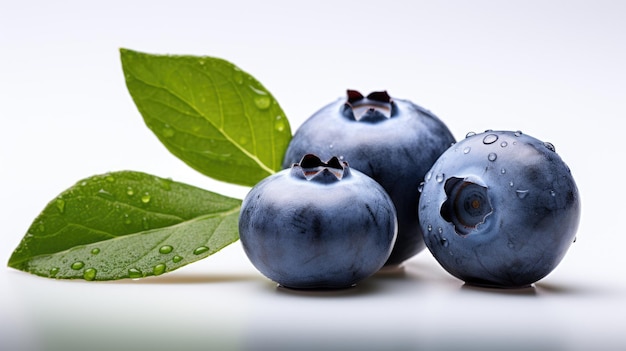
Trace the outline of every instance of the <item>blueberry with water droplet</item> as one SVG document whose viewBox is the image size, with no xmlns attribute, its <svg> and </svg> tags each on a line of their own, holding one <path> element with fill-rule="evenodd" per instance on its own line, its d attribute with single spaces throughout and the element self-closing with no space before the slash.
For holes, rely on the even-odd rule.
<svg viewBox="0 0 626 351">
<path fill-rule="evenodd" d="M 361 171 L 381 184 L 390 196 L 396 207 L 399 227 L 397 240 L 387 265 L 397 265 L 420 252 L 425 248 L 417 214 L 417 205 L 419 197 L 419 185 L 428 170 L 439 156 L 455 142 L 455 138 L 445 124 L 430 111 L 408 100 L 393 98 L 385 91 L 375 91 L 366 96 L 355 90 L 348 90 L 346 97 L 340 98 L 324 107 L 315 113 L 299 127 L 289 145 L 283 163 L 283 168 L 287 168 L 301 159 L 303 155 L 310 153 L 318 155 L 322 159 L 327 160 L 334 156 L 348 160 L 351 168 Z"/>
<path fill-rule="evenodd" d="M 429 172 L 433 174 L 446 174 L 443 182 L 426 182 L 422 190 L 419 206 L 419 215 L 424 232 L 426 245 L 438 262 L 451 274 L 469 284 L 499 287 L 526 287 L 546 276 L 559 264 L 576 236 L 580 217 L 580 199 L 577 187 L 568 167 L 551 146 L 522 132 L 490 131 L 461 141 L 441 155 Z M 442 233 L 427 230 L 433 227 L 447 228 Z M 464 153 L 463 149 L 472 147 L 472 153 Z"/>
<path fill-rule="evenodd" d="M 341 162 L 336 156 L 324 163 L 316 155 L 308 154 L 289 169 L 283 170 L 265 179 L 256 185 L 243 200 L 239 220 L 240 240 L 247 256 L 255 267 L 267 277 L 283 286 L 291 288 L 343 288 L 350 287 L 377 272 L 389 258 L 397 233 L 397 220 L 394 206 L 389 196 L 379 184 L 361 172 L 351 169 L 346 162 Z"/>
</svg>

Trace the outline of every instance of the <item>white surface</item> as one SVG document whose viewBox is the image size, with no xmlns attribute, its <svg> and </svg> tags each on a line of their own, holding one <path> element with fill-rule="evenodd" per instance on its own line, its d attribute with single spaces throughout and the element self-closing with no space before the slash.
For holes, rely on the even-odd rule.
<svg viewBox="0 0 626 351">
<path fill-rule="evenodd" d="M 0 350 L 274 350 L 281 349 L 420 350 L 605 350 L 626 348 L 626 282 L 624 272 L 626 239 L 622 231 L 624 187 L 619 177 L 623 160 L 623 121 L 626 111 L 626 2 L 616 1 L 388 1 L 316 1 L 303 4 L 293 1 L 108 1 L 94 6 L 93 2 L 5 1 L 0 6 L 0 126 L 0 182 L 3 186 L 0 215 Z M 49 200 L 79 179 L 93 174 L 125 169 L 143 171 L 242 198 L 248 189 L 215 182 L 193 171 L 169 153 L 146 128 L 125 87 L 117 50 L 120 46 L 153 53 L 212 55 L 230 60 L 259 79 L 278 99 L 295 129 L 309 115 L 350 88 L 366 92 L 383 89 L 429 108 L 446 122 L 458 139 L 471 130 L 517 129 L 553 143 L 572 170 L 581 192 L 583 208 L 578 238 L 558 268 L 529 291 L 497 291 L 468 288 L 439 268 L 429 252 L 423 252 L 406 263 L 404 274 L 378 275 L 350 291 L 313 295 L 282 291 L 252 268 L 238 243 L 214 256 L 164 276 L 144 280 L 103 283 L 48 280 L 6 268 L 6 262 L 33 219 Z"/>
</svg>

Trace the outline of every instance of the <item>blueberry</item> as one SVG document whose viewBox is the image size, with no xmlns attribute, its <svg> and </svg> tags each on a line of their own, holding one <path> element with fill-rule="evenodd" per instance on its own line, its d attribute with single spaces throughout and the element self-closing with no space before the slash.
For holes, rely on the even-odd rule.
<svg viewBox="0 0 626 351">
<path fill-rule="evenodd" d="M 436 259 L 449 273 L 471 285 L 503 287 L 526 287 L 546 276 L 557 266 L 574 240 L 580 218 L 580 202 L 578 189 L 568 167 L 555 151 L 554 146 L 519 132 L 499 131 L 488 131 L 480 134 L 472 134 L 443 153 L 426 176 L 419 204 L 419 212 L 426 245 Z"/>
<path fill-rule="evenodd" d="M 324 160 L 336 155 L 350 161 L 350 166 L 368 175 L 381 184 L 388 193 L 395 204 L 399 227 L 397 240 L 387 265 L 398 265 L 425 248 L 417 214 L 417 206 L 419 197 L 418 186 L 425 174 L 436 160 L 455 140 L 450 131 L 442 121 L 429 111 L 407 100 L 392 98 L 385 91 L 372 93 L 365 97 L 355 90 L 348 90 L 347 98 L 341 98 L 323 108 L 314 114 L 299 127 L 288 147 L 283 164 L 285 168 L 296 162 L 306 153 L 318 154 Z"/>
<path fill-rule="evenodd" d="M 261 181 L 244 198 L 239 220 L 240 239 L 246 254 L 254 266 L 267 277 L 285 287 L 301 289 L 314 288 L 340 288 L 349 287 L 378 271 L 384 264 L 389 256 L 397 234 L 397 220 L 393 203 L 382 187 L 368 176 L 349 167 L 347 163 L 333 156 L 327 163 L 321 161 L 316 155 L 306 154 L 300 162 Z"/>
</svg>

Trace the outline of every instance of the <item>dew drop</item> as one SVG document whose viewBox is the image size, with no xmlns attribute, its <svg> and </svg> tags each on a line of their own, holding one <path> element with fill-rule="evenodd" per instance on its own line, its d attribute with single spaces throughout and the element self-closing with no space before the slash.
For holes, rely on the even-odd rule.
<svg viewBox="0 0 626 351">
<path fill-rule="evenodd" d="M 495 153 L 490 153 L 488 156 L 488 160 L 492 162 L 496 160 L 497 158 L 497 154 Z"/>
<path fill-rule="evenodd" d="M 552 143 L 548 142 L 544 142 L 544 146 L 548 149 L 553 152 L 556 152 L 555 147 Z"/>
<path fill-rule="evenodd" d="M 115 178 L 110 174 L 108 174 L 105 176 L 105 180 L 110 183 L 115 182 Z"/>
<path fill-rule="evenodd" d="M 149 193 L 148 194 L 147 192 L 142 195 L 141 200 L 142 203 L 147 204 L 151 201 L 151 197 Z"/>
<path fill-rule="evenodd" d="M 483 143 L 487 145 L 492 144 L 498 140 L 498 136 L 495 134 L 487 134 L 483 139 Z"/>
<path fill-rule="evenodd" d="M 49 274 L 50 277 L 54 277 L 59 273 L 60 269 L 58 267 L 54 267 L 50 269 Z"/>
<path fill-rule="evenodd" d="M 551 196 L 554 197 L 556 196 L 556 192 L 553 190 L 551 190 L 550 193 Z"/>
<path fill-rule="evenodd" d="M 463 151 L 464 154 L 468 154 L 471 150 L 471 147 L 468 146 L 464 148 Z"/>
<path fill-rule="evenodd" d="M 275 124 L 274 126 L 275 130 L 279 132 L 283 132 L 285 129 L 285 123 L 283 120 L 282 116 L 278 116 L 277 115 Z"/>
<path fill-rule="evenodd" d="M 271 101 L 269 97 L 267 96 L 258 96 L 254 98 L 254 102 L 258 109 L 265 110 L 269 108 L 271 103 Z"/>
<path fill-rule="evenodd" d="M 468 138 L 476 135 L 476 133 L 474 132 L 469 132 L 466 134 L 466 138 Z"/>
<path fill-rule="evenodd" d="M 439 183 L 443 182 L 445 175 L 442 173 L 436 176 L 435 180 Z"/>
<path fill-rule="evenodd" d="M 45 230 L 45 226 L 43 221 L 41 221 L 40 223 L 39 221 L 37 228 L 40 232 L 44 232 Z"/>
<path fill-rule="evenodd" d="M 128 271 L 129 278 L 134 279 L 142 278 L 143 276 L 142 272 L 139 270 L 135 268 L 130 268 Z"/>
<path fill-rule="evenodd" d="M 60 213 L 64 213 L 65 207 L 65 201 L 62 199 L 58 198 L 55 200 L 55 204 L 57 208 Z"/>
<path fill-rule="evenodd" d="M 129 215 L 128 214 L 124 214 L 124 224 L 129 225 L 133 222 L 132 221 Z"/>
<path fill-rule="evenodd" d="M 174 130 L 169 124 L 165 124 L 162 130 L 162 133 L 164 137 L 169 138 L 173 137 L 175 135 L 175 131 Z"/>
<path fill-rule="evenodd" d="M 165 264 L 159 264 L 153 267 L 153 274 L 156 276 L 160 275 L 164 273 L 166 268 Z"/>
<path fill-rule="evenodd" d="M 523 134 L 522 131 L 518 130 L 514 132 L 514 136 L 519 137 Z"/>
<path fill-rule="evenodd" d="M 237 84 L 241 85 L 243 82 L 243 74 L 241 70 L 237 69 L 236 68 L 233 72 L 233 79 Z"/>
<path fill-rule="evenodd" d="M 174 181 L 170 178 L 164 178 L 166 179 L 161 178 L 158 178 L 158 182 L 162 189 L 169 191 L 171 190 L 171 185 L 173 182 Z"/>
<path fill-rule="evenodd" d="M 76 261 L 71 265 L 71 269 L 75 270 L 79 270 L 83 268 L 84 267 L 84 263 L 81 261 Z"/>
<path fill-rule="evenodd" d="M 175 255 L 172 259 L 173 262 L 176 263 L 177 263 L 183 260 L 183 257 L 179 256 L 180 255 Z"/>
<path fill-rule="evenodd" d="M 96 276 L 97 270 L 93 268 L 89 268 L 84 271 L 83 278 L 88 281 L 92 281 L 94 280 Z"/>
<path fill-rule="evenodd" d="M 110 193 L 107 191 L 103 189 L 100 189 L 97 194 L 97 196 L 98 196 L 109 201 L 114 201 L 116 200 L 114 196 Z"/>
<path fill-rule="evenodd" d="M 418 192 L 421 193 L 422 193 L 424 188 L 425 182 L 421 182 L 418 187 Z"/>
<path fill-rule="evenodd" d="M 506 174 L 506 169 L 504 168 L 501 169 L 501 174 Z"/>
<path fill-rule="evenodd" d="M 209 247 L 205 246 L 201 246 L 197 248 L 193 251 L 194 256 L 195 255 L 199 255 L 205 253 L 209 251 Z"/>
<path fill-rule="evenodd" d="M 126 194 L 129 196 L 133 196 L 134 194 L 134 190 L 133 188 L 129 186 L 128 188 L 127 186 Z"/>
<path fill-rule="evenodd" d="M 94 255 L 95 255 L 99 254 L 101 250 L 99 248 L 95 248 L 91 250 L 91 254 Z"/>
<path fill-rule="evenodd" d="M 146 230 L 150 229 L 149 221 L 148 221 L 147 217 L 143 217 L 142 220 L 142 226 L 144 230 Z"/>
<path fill-rule="evenodd" d="M 334 146 L 331 142 L 331 144 L 329 144 L 329 148 L 332 149 L 334 148 Z"/>
<path fill-rule="evenodd" d="M 429 224 L 427 227 L 428 232 L 431 232 L 432 230 L 432 225 Z"/>
<path fill-rule="evenodd" d="M 159 253 L 164 254 L 168 254 L 172 252 L 173 248 L 173 247 L 169 245 L 165 245 L 161 247 L 160 246 Z"/>
<path fill-rule="evenodd" d="M 438 232 L 439 234 L 443 234 L 443 228 L 442 227 L 438 227 Z"/>
<path fill-rule="evenodd" d="M 514 182 L 512 181 L 510 181 L 509 184 L 510 187 L 513 187 L 514 186 Z"/>
<path fill-rule="evenodd" d="M 430 171 L 426 173 L 425 177 L 425 181 L 427 182 L 431 179 L 432 175 L 432 172 Z"/>
<path fill-rule="evenodd" d="M 449 245 L 449 243 L 447 239 L 442 237 L 441 239 L 440 237 L 440 244 L 444 247 L 448 247 Z"/>
<path fill-rule="evenodd" d="M 523 199 L 528 195 L 529 191 L 527 190 L 516 190 L 516 194 L 518 198 Z"/>
<path fill-rule="evenodd" d="M 502 141 L 500 144 L 501 147 L 504 148 L 508 146 L 508 143 L 506 141 Z"/>
</svg>

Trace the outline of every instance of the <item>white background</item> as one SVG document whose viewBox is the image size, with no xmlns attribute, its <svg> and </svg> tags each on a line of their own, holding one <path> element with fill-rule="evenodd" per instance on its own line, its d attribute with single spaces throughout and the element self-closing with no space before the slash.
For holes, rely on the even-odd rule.
<svg viewBox="0 0 626 351">
<path fill-rule="evenodd" d="M 98 3 L 79 1 L 2 1 L 0 8 L 0 225 L 0 350 L 280 350 L 284 349 L 417 350 L 577 350 L 626 348 L 626 296 L 624 212 L 623 155 L 623 120 L 626 115 L 626 2 L 620 1 L 297 1 L 109 1 Z M 125 87 L 118 53 L 120 47 L 161 54 L 187 54 L 217 56 L 231 61 L 260 80 L 280 102 L 295 130 L 307 116 L 352 88 L 367 92 L 386 89 L 394 97 L 409 99 L 433 111 L 446 122 L 457 138 L 487 129 L 519 130 L 552 143 L 571 169 L 581 192 L 583 209 L 578 239 L 556 270 L 526 291 L 504 291 L 469 288 L 442 270 L 426 250 L 406 263 L 402 273 L 375 276 L 356 288 L 338 293 L 301 294 L 278 289 L 251 266 L 238 243 L 213 256 L 164 276 L 136 281 L 95 283 L 47 280 L 5 267 L 7 260 L 36 216 L 50 200 L 78 180 L 94 174 L 126 169 L 143 171 L 240 198 L 249 190 L 207 179 L 168 153 L 144 124 Z"/>
</svg>

